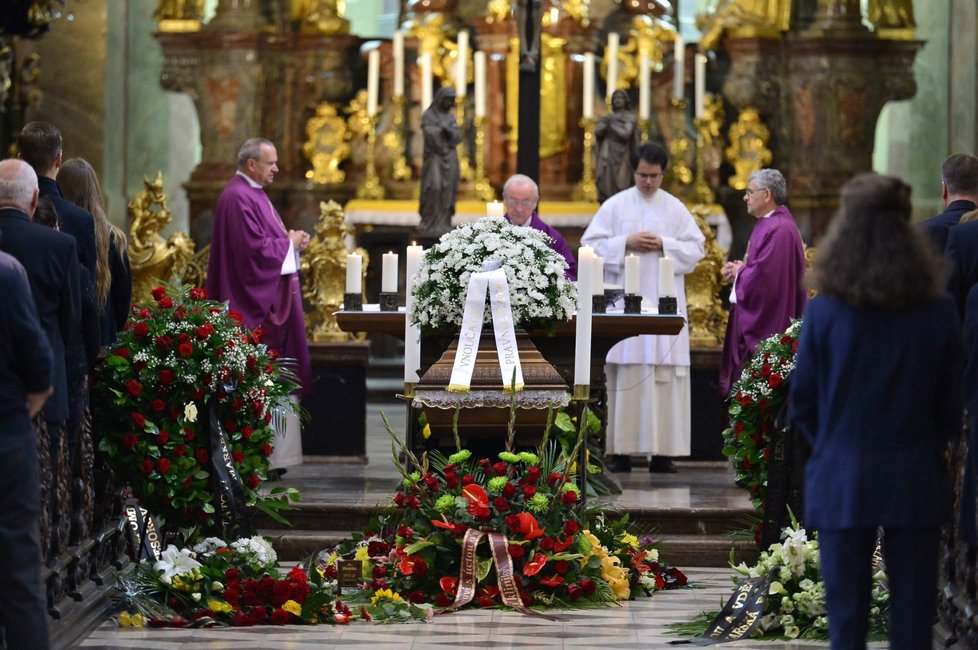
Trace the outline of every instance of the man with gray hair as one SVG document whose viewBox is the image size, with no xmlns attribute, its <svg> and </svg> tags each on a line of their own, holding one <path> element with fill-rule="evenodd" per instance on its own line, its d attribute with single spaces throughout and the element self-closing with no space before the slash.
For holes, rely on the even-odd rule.
<svg viewBox="0 0 978 650">
<path fill-rule="evenodd" d="M 575 282 L 577 278 L 577 262 L 565 238 L 555 229 L 544 222 L 540 217 L 537 210 L 539 195 L 538 187 L 535 181 L 528 176 L 521 174 L 516 174 L 507 179 L 503 186 L 503 202 L 507 211 L 504 217 L 515 226 L 528 227 L 541 231 L 551 238 L 551 248 L 562 255 L 566 261 L 568 266 L 565 272 L 566 278 Z"/>
<path fill-rule="evenodd" d="M 792 319 L 800 317 L 807 302 L 807 292 L 804 282 L 806 265 L 803 241 L 793 217 L 785 204 L 787 197 L 786 180 L 777 169 L 763 169 L 751 174 L 744 198 L 748 213 L 758 220 L 749 238 L 744 261 L 729 261 L 721 271 L 723 280 L 734 283 L 730 293 L 730 311 L 722 355 L 719 381 L 721 394 L 727 397 L 733 384 L 755 351 L 757 344 L 772 335 L 785 330 Z"/>
</svg>

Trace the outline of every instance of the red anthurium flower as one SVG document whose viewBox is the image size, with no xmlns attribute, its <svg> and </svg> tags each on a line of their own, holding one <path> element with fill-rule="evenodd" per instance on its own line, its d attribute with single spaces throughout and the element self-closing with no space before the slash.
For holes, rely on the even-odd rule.
<svg viewBox="0 0 978 650">
<path fill-rule="evenodd" d="M 539 583 L 542 585 L 553 588 L 559 585 L 564 582 L 564 578 L 558 575 L 554 575 L 544 578 L 540 579 Z"/>
<path fill-rule="evenodd" d="M 450 594 L 454 594 L 457 588 L 458 582 L 459 580 L 457 576 L 445 576 L 439 579 L 439 584 L 444 593 Z"/>
<path fill-rule="evenodd" d="M 563 551 L 567 549 L 573 542 L 573 536 L 559 536 L 555 539 L 554 546 L 554 552 L 558 553 Z"/>
<path fill-rule="evenodd" d="M 537 553 L 532 559 L 524 564 L 523 570 L 523 574 L 527 576 L 533 576 L 538 574 L 546 564 L 548 560 L 548 556 L 542 553 Z"/>
<path fill-rule="evenodd" d="M 520 526 L 517 532 L 521 532 L 524 540 L 531 540 L 543 536 L 544 532 L 540 527 L 535 517 L 531 513 L 523 512 L 515 515 Z"/>
<path fill-rule="evenodd" d="M 454 530 L 454 525 L 446 520 L 434 520 L 434 519 L 430 521 L 435 527 L 444 529 L 452 531 Z"/>
</svg>

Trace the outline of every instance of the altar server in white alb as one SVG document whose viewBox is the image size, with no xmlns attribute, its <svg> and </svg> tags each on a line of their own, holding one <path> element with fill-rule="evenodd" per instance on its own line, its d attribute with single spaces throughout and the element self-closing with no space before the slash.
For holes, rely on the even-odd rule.
<svg viewBox="0 0 978 650">
<path fill-rule="evenodd" d="M 690 360 L 688 330 L 684 327 L 677 336 L 642 335 L 621 341 L 612 348 L 606 359 L 608 398 L 608 438 L 609 470 L 630 471 L 629 454 L 651 455 L 650 471 L 675 472 L 671 457 L 690 455 Z M 682 316 L 687 312 L 683 275 L 693 271 L 704 255 L 704 236 L 689 211 L 681 201 L 660 187 L 669 157 L 661 146 L 649 142 L 634 153 L 635 185 L 614 195 L 603 203 L 581 239 L 581 244 L 592 246 L 604 262 L 604 276 L 607 283 L 624 285 L 625 256 L 635 253 L 640 259 L 640 291 L 645 303 L 658 304 L 660 259 L 667 257 L 672 260 L 678 310 Z"/>
</svg>

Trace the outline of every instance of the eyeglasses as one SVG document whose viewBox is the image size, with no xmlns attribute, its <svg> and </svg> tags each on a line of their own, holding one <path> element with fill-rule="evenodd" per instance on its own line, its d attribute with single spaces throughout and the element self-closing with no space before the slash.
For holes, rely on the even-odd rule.
<svg viewBox="0 0 978 650">
<path fill-rule="evenodd" d="M 511 206 L 518 206 L 528 208 L 534 208 L 538 200 L 535 198 L 519 199 L 504 197 L 503 202 Z"/>
<path fill-rule="evenodd" d="M 768 188 L 764 188 L 756 189 L 747 188 L 745 191 L 745 195 L 750 197 L 753 193 L 765 191 L 769 191 Z"/>
</svg>

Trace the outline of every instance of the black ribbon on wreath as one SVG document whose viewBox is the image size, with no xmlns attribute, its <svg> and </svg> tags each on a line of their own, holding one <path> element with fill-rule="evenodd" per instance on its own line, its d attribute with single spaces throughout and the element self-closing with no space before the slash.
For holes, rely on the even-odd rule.
<svg viewBox="0 0 978 650">
<path fill-rule="evenodd" d="M 216 512 L 220 529 L 226 539 L 234 539 L 251 534 L 252 529 L 240 475 L 235 468 L 227 435 L 220 416 L 218 405 L 213 401 L 209 404 L 206 433 L 209 437 L 211 466 L 214 492 L 217 497 Z"/>
<path fill-rule="evenodd" d="M 669 645 L 693 645 L 704 646 L 750 638 L 752 632 L 758 625 L 763 614 L 768 592 L 771 575 L 746 578 L 739 583 L 719 613 L 700 636 L 689 639 L 671 641 Z"/>
<path fill-rule="evenodd" d="M 785 401 L 775 418 L 768 469 L 767 486 L 762 523 L 762 533 L 759 547 L 764 550 L 774 543 L 780 542 L 781 531 L 789 524 L 788 508 L 798 519 L 802 516 L 804 496 L 804 469 L 807 458 L 808 446 L 796 428 L 791 424 L 787 414 L 788 407 Z"/>
</svg>

